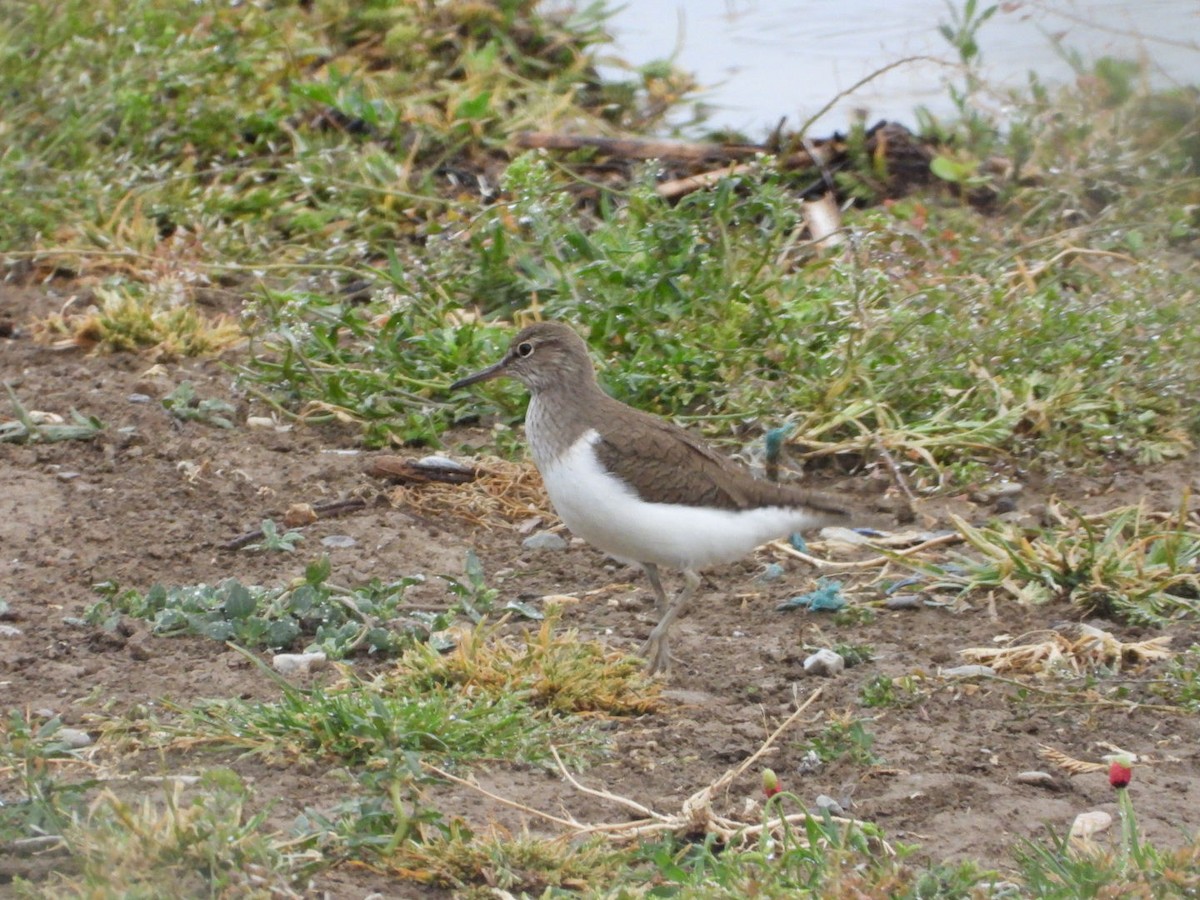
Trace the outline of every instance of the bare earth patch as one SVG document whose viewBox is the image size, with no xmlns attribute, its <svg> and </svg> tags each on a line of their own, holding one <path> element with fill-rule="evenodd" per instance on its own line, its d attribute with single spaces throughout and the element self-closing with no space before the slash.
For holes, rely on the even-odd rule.
<svg viewBox="0 0 1200 900">
<path fill-rule="evenodd" d="M 230 400 L 245 414 L 248 400 L 232 393 L 232 375 L 217 361 L 152 364 L 134 355 L 91 357 L 35 345 L 23 323 L 60 305 L 67 285 L 56 291 L 0 288 L 0 320 L 16 322 L 15 335 L 0 338 L 0 374 L 28 409 L 96 416 L 107 426 L 96 441 L 0 446 L 0 595 L 19 634 L 0 637 L 0 694 L 7 709 L 51 710 L 75 727 L 140 706 L 213 698 L 274 696 L 277 688 L 241 655 L 212 640 L 153 637 L 139 621 L 116 633 L 74 623 L 97 598 L 92 586 L 106 580 L 137 588 L 237 579 L 247 584 L 278 584 L 298 576 L 307 563 L 327 554 L 342 585 L 424 572 L 430 579 L 408 595 L 417 606 L 449 605 L 438 574 L 461 574 L 467 549 L 475 548 L 494 587 L 513 600 L 582 593 L 619 582 L 631 585 L 567 607 L 563 624 L 622 648 L 635 650 L 652 626 L 652 595 L 639 573 L 615 566 L 578 542 L 561 552 L 523 550 L 517 532 L 475 530 L 457 520 L 413 516 L 378 500 L 383 485 L 363 473 L 372 454 L 346 455 L 357 446 L 353 429 L 299 426 L 287 432 L 238 426 L 229 430 L 172 419 L 159 401 L 187 379 L 200 397 Z M 812 589 L 816 573 L 798 561 L 772 556 L 788 570 L 782 581 L 756 582 L 768 552 L 707 574 L 702 595 L 674 631 L 675 662 L 661 713 L 613 723 L 607 755 L 578 778 L 666 813 L 749 755 L 818 683 L 824 694 L 768 761 L 786 785 L 811 805 L 820 793 L 840 799 L 850 815 L 880 824 L 891 841 L 919 845 L 926 859 L 969 858 L 1011 872 L 1010 848 L 1020 839 L 1064 832 L 1078 812 L 1101 808 L 1115 815 L 1115 799 L 1102 774 L 1069 778 L 1037 755 L 1046 744 L 1077 758 L 1098 759 L 1112 744 L 1157 761 L 1139 769 L 1133 787 L 1144 837 L 1162 848 L 1176 846 L 1200 827 L 1200 729 L 1195 718 L 1126 703 L 1089 703 L 1084 693 L 1058 694 L 1053 681 L 957 681 L 936 677 L 940 668 L 963 664 L 959 650 L 1079 621 L 1080 612 L 1066 603 L 1024 609 L 1007 600 L 958 611 L 933 607 L 878 612 L 870 623 L 840 625 L 820 614 L 774 611 L 778 602 Z M 251 782 L 258 802 L 272 803 L 272 822 L 284 830 L 302 810 L 343 800 L 347 782 L 317 765 L 272 765 L 206 749 L 172 756 L 133 759 L 141 775 L 230 766 Z M 1026 512 L 1054 495 L 1089 512 L 1146 500 L 1152 509 L 1171 510 L 1196 480 L 1196 457 L 1142 472 L 1123 462 L 1104 472 L 1029 483 L 1017 506 Z M 555 772 L 496 763 L 475 773 L 487 790 L 556 815 L 565 809 L 582 821 L 616 821 L 629 813 L 577 792 Z M 357 494 L 371 499 L 364 510 L 308 525 L 295 553 L 226 552 L 220 545 L 298 502 L 316 504 Z M 871 758 L 849 756 L 802 774 L 805 745 L 841 717 L 862 719 Z M 548 835 L 553 827 L 452 785 L 436 795 L 444 813 Z M 320 875 L 314 887 L 337 896 L 412 896 L 417 888 L 357 868 Z M 811 646 L 871 645 L 875 658 L 826 681 L 806 677 L 801 665 Z M 879 676 L 917 675 L 926 692 L 910 706 L 863 707 L 859 691 Z M 949 509 L 981 522 L 992 510 L 953 497 L 918 511 L 938 523 Z M 714 804 L 731 811 L 759 792 L 755 771 Z M 0 862 L 0 882 L 46 870 L 29 859 Z M 1093 620 L 1125 642 L 1154 636 L 1154 631 Z M 1138 683 L 1156 677 L 1154 668 L 1122 674 L 1138 701 L 1154 700 Z M 1171 629 L 1175 652 L 1194 643 L 1200 630 L 1191 622 Z M 1022 783 L 1017 773 L 1038 768 L 1056 776 L 1046 784 Z M 324 549 L 321 538 L 336 534 L 354 538 L 353 546 Z M 448 447 L 470 438 L 448 435 Z"/>
</svg>

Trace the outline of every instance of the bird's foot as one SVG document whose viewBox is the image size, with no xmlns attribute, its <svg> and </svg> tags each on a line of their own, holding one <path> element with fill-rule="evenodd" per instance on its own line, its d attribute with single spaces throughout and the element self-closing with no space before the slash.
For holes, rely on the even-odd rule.
<svg viewBox="0 0 1200 900">
<path fill-rule="evenodd" d="M 665 635 L 656 635 L 653 631 L 649 638 L 643 645 L 638 654 L 647 660 L 647 674 L 652 675 L 659 674 L 668 675 L 670 666 L 670 659 L 669 646 Z"/>
</svg>

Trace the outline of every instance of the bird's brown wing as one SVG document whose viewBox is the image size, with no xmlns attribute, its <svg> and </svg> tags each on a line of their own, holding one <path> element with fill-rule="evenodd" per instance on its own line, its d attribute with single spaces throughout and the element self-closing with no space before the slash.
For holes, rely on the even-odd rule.
<svg viewBox="0 0 1200 900">
<path fill-rule="evenodd" d="M 616 427 L 602 430 L 595 449 L 600 462 L 647 501 L 736 510 L 774 505 L 804 507 L 838 516 L 848 515 L 844 504 L 831 495 L 756 479 L 740 465 L 721 455 L 686 431 L 670 422 L 639 413 L 636 430 Z"/>
</svg>

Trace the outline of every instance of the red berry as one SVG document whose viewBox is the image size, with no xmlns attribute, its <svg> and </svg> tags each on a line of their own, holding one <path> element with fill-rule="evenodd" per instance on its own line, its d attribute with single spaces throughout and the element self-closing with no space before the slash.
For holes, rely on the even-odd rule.
<svg viewBox="0 0 1200 900">
<path fill-rule="evenodd" d="M 1111 762 L 1109 772 L 1109 777 L 1110 785 L 1117 789 L 1122 789 L 1128 786 L 1132 777 L 1132 771 L 1130 765 L 1126 762 L 1118 759 Z"/>
</svg>

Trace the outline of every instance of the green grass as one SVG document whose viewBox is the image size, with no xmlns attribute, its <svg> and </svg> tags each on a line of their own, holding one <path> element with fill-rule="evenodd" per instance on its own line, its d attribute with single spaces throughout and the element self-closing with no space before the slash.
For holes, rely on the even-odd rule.
<svg viewBox="0 0 1200 900">
<path fill-rule="evenodd" d="M 606 39 L 594 10 L 557 22 L 539 14 L 532 0 L 487 4 L 474 2 L 357 4 L 326 0 L 300 5 L 200 4 L 179 0 L 137 0 L 133 4 L 66 0 L 52 5 L 18 1 L 0 9 L 0 73 L 9 95 L 0 122 L 0 201 L 13 212 L 0 225 L 0 247 L 36 251 L 40 264 L 153 279 L 157 259 L 169 259 L 176 270 L 235 273 L 247 265 L 357 265 L 385 246 L 442 233 L 487 187 L 458 173 L 485 168 L 510 135 L 524 128 L 552 128 L 583 113 L 597 130 L 645 126 L 657 120 L 689 84 L 669 70 L 641 73 L 626 83 L 601 83 L 594 75 L 589 48 Z"/>
</svg>

